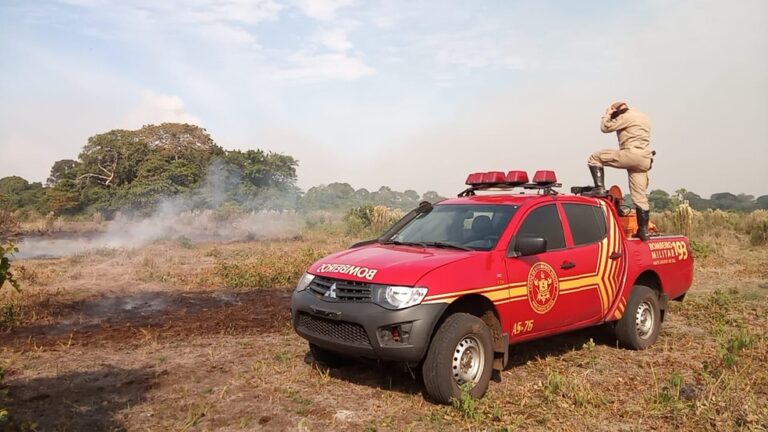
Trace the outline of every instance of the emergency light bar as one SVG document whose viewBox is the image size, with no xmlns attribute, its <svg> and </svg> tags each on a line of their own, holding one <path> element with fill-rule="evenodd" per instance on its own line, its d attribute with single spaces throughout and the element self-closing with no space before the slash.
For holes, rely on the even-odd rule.
<svg viewBox="0 0 768 432">
<path fill-rule="evenodd" d="M 548 194 L 557 194 L 552 188 L 562 186 L 557 181 L 556 173 L 551 170 L 540 170 L 535 172 L 531 183 L 526 172 L 519 170 L 511 170 L 505 176 L 504 172 L 498 171 L 481 172 L 468 174 L 465 184 L 470 187 L 458 195 L 462 196 L 475 195 L 475 190 L 492 189 L 490 188 L 508 189 L 517 187 L 521 187 L 525 189 L 535 189 L 542 190 Z"/>
</svg>

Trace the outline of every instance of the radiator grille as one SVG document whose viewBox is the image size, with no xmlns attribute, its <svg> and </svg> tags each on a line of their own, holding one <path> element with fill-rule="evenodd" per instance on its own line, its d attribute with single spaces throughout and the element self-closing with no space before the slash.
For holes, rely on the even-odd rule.
<svg viewBox="0 0 768 432">
<path fill-rule="evenodd" d="M 342 321 L 337 321 L 313 316 L 306 313 L 298 313 L 296 327 L 300 330 L 305 333 L 355 344 L 370 346 L 370 341 L 364 328 L 359 324 Z"/>
<path fill-rule="evenodd" d="M 352 302 L 368 302 L 372 301 L 372 289 L 370 284 L 363 282 L 350 281 L 320 277 L 315 277 L 308 287 L 309 291 L 327 301 Z"/>
</svg>

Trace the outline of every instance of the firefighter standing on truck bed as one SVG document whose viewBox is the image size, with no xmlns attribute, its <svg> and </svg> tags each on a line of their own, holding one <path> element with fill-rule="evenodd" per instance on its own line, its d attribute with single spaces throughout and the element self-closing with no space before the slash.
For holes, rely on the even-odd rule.
<svg viewBox="0 0 768 432">
<path fill-rule="evenodd" d="M 646 194 L 649 182 L 648 172 L 652 165 L 652 158 L 655 153 L 651 151 L 649 146 L 651 125 L 648 116 L 634 109 L 630 109 L 625 102 L 617 102 L 610 105 L 606 110 L 601 120 L 601 131 L 605 133 L 616 132 L 619 143 L 619 150 L 611 149 L 600 150 L 592 154 L 588 161 L 589 168 L 594 181 L 596 194 L 605 194 L 604 171 L 604 166 L 626 169 L 628 173 L 630 194 L 636 209 L 638 228 L 636 236 L 644 241 L 648 239 L 648 228 L 650 208 Z"/>
</svg>

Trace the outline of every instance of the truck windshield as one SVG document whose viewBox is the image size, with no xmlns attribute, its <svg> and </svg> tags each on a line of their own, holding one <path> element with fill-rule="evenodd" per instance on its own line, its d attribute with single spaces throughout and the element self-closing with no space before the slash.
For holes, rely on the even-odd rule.
<svg viewBox="0 0 768 432">
<path fill-rule="evenodd" d="M 446 204 L 435 206 L 420 214 L 383 242 L 398 244 L 414 244 L 433 247 L 451 247 L 459 249 L 478 250 L 489 250 L 495 247 L 500 237 L 518 208 L 514 205 L 478 205 Z"/>
</svg>

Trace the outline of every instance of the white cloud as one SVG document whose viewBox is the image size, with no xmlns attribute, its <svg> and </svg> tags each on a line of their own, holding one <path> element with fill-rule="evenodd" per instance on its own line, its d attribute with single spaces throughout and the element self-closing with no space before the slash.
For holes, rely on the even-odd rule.
<svg viewBox="0 0 768 432">
<path fill-rule="evenodd" d="M 240 22 L 249 24 L 253 24 L 264 21 L 273 21 L 277 19 L 283 6 L 272 0 L 222 0 L 210 2 L 201 8 L 209 20 L 216 20 Z"/>
<path fill-rule="evenodd" d="M 354 0 L 298 0 L 298 6 L 303 12 L 303 13 L 312 18 L 323 21 L 329 21 L 336 18 L 336 13 L 339 9 L 350 6 L 354 4 Z"/>
<path fill-rule="evenodd" d="M 346 30 L 339 28 L 335 28 L 333 29 L 326 29 L 321 31 L 318 36 L 319 42 L 327 48 L 334 51 L 344 52 L 352 48 L 352 44 L 348 39 Z"/>
<path fill-rule="evenodd" d="M 439 64 L 445 66 L 460 66 L 472 69 L 491 67 L 497 67 L 509 69 L 521 69 L 533 66 L 538 62 L 537 58 L 545 54 L 538 47 L 538 42 L 511 29 L 505 29 L 489 25 L 456 32 L 445 32 L 427 35 L 419 39 L 413 47 L 409 48 L 414 50 L 422 57 L 432 58 Z"/>
<path fill-rule="evenodd" d="M 112 33 L 126 40 L 134 40 L 146 37 L 146 32 L 151 32 L 153 37 L 162 37 L 167 34 L 182 35 L 185 39 L 193 35 L 225 44 L 236 44 L 253 45 L 256 40 L 249 27 L 262 22 L 278 20 L 283 6 L 274 0 L 173 0 L 158 2 L 151 0 L 140 0 L 115 4 L 101 0 L 58 0 L 93 14 L 97 19 L 89 28 L 90 34 L 109 40 Z M 111 27 L 110 22 L 117 24 Z"/>
<path fill-rule="evenodd" d="M 256 46 L 256 38 L 249 32 L 240 27 L 224 23 L 213 23 L 202 26 L 201 31 L 203 36 L 211 40 L 225 44 L 234 44 L 251 45 Z"/>
<path fill-rule="evenodd" d="M 104 3 L 103 0 L 57 0 L 61 3 L 76 6 L 92 6 L 102 4 Z"/>
<path fill-rule="evenodd" d="M 304 53 L 296 53 L 291 58 L 291 65 L 275 72 L 272 77 L 282 80 L 291 80 L 305 82 L 315 82 L 331 80 L 352 80 L 373 74 L 375 70 L 369 66 L 358 56 L 353 56 L 343 53 L 312 54 Z"/>
<path fill-rule="evenodd" d="M 144 125 L 149 124 L 158 124 L 166 122 L 185 123 L 193 124 L 202 126 L 202 121 L 198 118 L 187 111 L 181 98 L 177 96 L 157 93 L 148 90 L 144 90 L 141 94 L 140 99 L 136 107 L 127 114 L 125 118 L 125 127 L 130 128 L 139 128 Z"/>
</svg>

